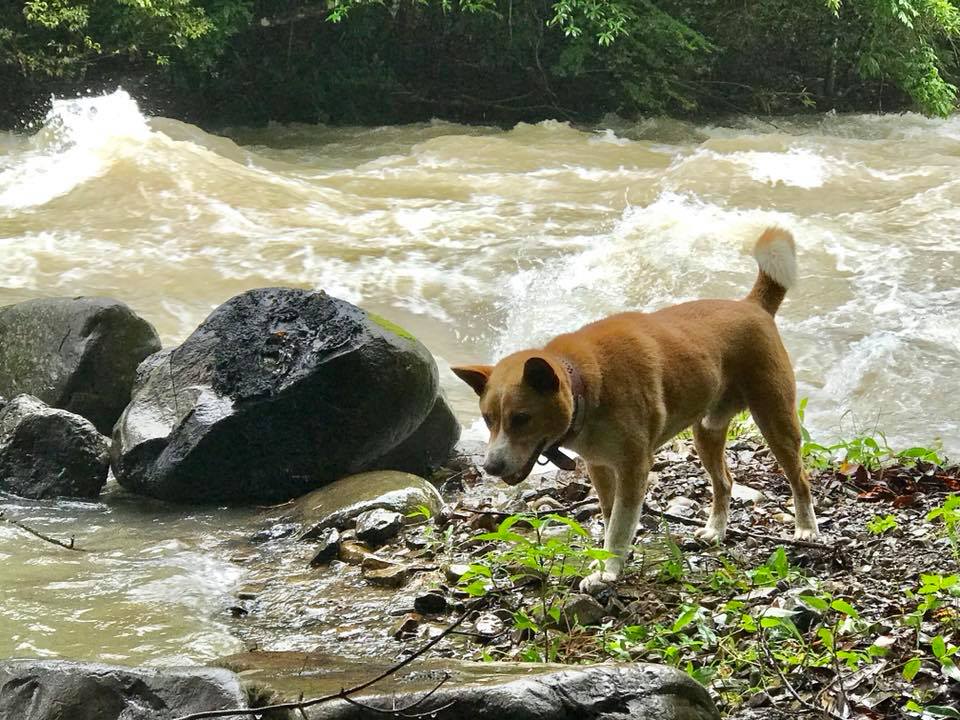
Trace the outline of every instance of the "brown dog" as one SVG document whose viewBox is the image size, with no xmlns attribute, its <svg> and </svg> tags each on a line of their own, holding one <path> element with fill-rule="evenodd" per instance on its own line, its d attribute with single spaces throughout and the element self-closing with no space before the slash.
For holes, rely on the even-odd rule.
<svg viewBox="0 0 960 720">
<path fill-rule="evenodd" d="M 751 292 L 742 300 L 698 300 L 649 313 L 629 312 L 612 316 L 552 339 L 544 348 L 514 353 L 493 366 L 477 365 L 451 368 L 480 395 L 480 408 L 491 435 L 483 469 L 512 485 L 526 479 L 542 453 L 563 468 L 573 464 L 558 448 L 567 447 L 583 457 L 600 502 L 605 524 L 604 548 L 616 555 L 581 583 L 582 590 L 593 591 L 618 578 L 636 532 L 655 449 L 691 425 L 697 452 L 713 483 L 713 504 L 706 526 L 696 534 L 705 541 L 721 541 L 725 535 L 732 481 L 724 454 L 727 426 L 735 414 L 747 407 L 791 484 L 795 507 L 795 538 L 816 538 L 817 526 L 809 484 L 800 457 L 801 435 L 796 410 L 794 374 L 773 317 L 797 275 L 794 241 L 789 231 L 768 227 L 754 247 L 759 273 Z"/>
</svg>

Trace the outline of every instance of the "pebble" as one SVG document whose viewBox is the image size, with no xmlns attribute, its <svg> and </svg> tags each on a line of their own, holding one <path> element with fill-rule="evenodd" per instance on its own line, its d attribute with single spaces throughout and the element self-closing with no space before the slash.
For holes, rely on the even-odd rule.
<svg viewBox="0 0 960 720">
<path fill-rule="evenodd" d="M 493 613 L 488 612 L 480 615 L 475 622 L 475 628 L 478 634 L 485 639 L 491 639 L 499 635 L 504 630 L 504 624 L 502 619 Z"/>
<path fill-rule="evenodd" d="M 699 508 L 699 503 L 687 497 L 679 496 L 671 499 L 666 509 L 666 514 L 675 515 L 683 517 L 693 517 Z"/>
<path fill-rule="evenodd" d="M 395 588 L 403 585 L 407 582 L 409 571 L 405 566 L 397 565 L 393 565 L 384 568 L 367 570 L 365 567 L 362 571 L 362 575 L 365 580 L 372 584 L 384 587 L 391 587 Z"/>
<path fill-rule="evenodd" d="M 444 569 L 444 574 L 448 581 L 455 584 L 459 582 L 460 578 L 470 570 L 469 565 L 465 564 L 456 563 L 448 565 Z"/>
<path fill-rule="evenodd" d="M 418 612 L 427 615 L 444 613 L 448 608 L 448 603 L 445 596 L 436 592 L 429 592 L 415 598 L 414 603 L 414 609 Z"/>
<path fill-rule="evenodd" d="M 375 557 L 370 551 L 368 547 L 360 543 L 352 541 L 344 541 L 340 544 L 338 556 L 341 561 L 350 564 L 358 565 L 364 562 L 367 557 Z M 388 563 L 387 560 L 382 562 Z"/>
<path fill-rule="evenodd" d="M 415 635 L 419 627 L 422 620 L 421 616 L 415 613 L 411 613 L 406 615 L 391 633 L 394 638 L 401 639 Z"/>
<path fill-rule="evenodd" d="M 340 545 L 341 540 L 339 531 L 335 528 L 330 527 L 321 532 L 317 539 L 317 551 L 309 563 L 310 567 L 318 567 L 326 565 L 339 555 Z"/>
<path fill-rule="evenodd" d="M 568 629 L 576 625 L 599 625 L 608 612 L 593 596 L 577 593 L 568 597 L 561 612 L 561 624 Z"/>
<path fill-rule="evenodd" d="M 357 516 L 355 529 L 357 538 L 362 541 L 374 546 L 379 546 L 390 540 L 399 533 L 403 525 L 404 516 L 397 512 L 380 508 L 376 508 L 362 513 Z"/>
</svg>

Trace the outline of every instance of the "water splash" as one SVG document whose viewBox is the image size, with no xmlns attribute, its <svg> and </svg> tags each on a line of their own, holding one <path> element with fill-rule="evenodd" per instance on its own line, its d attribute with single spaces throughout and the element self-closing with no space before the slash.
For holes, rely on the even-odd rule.
<svg viewBox="0 0 960 720">
<path fill-rule="evenodd" d="M 127 92 L 119 89 L 110 95 L 63 100 L 54 99 L 41 128 L 31 140 L 32 150 L 15 165 L 0 174 L 0 209 L 16 210 L 41 206 L 65 194 L 85 182 L 106 172 L 125 147 L 135 146 L 148 140 L 151 134 L 147 119 Z"/>
</svg>

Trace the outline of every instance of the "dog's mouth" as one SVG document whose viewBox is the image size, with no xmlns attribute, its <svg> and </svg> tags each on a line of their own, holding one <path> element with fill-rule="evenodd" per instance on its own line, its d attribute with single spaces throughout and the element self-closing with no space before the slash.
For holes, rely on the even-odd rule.
<svg viewBox="0 0 960 720">
<path fill-rule="evenodd" d="M 518 472 L 508 475 L 501 476 L 501 480 L 507 484 L 513 486 L 518 484 L 527 478 L 532 471 L 545 447 L 546 443 L 542 443 L 536 450 L 528 461 Z"/>
</svg>

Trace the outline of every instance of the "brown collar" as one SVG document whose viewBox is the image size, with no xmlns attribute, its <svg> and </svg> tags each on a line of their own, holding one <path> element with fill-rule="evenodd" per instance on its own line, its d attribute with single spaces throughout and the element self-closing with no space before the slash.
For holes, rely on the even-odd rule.
<svg viewBox="0 0 960 720">
<path fill-rule="evenodd" d="M 574 405 L 573 414 L 570 425 L 564 435 L 554 444 L 542 453 L 546 460 L 552 462 L 558 467 L 565 470 L 574 470 L 576 466 L 576 461 L 559 448 L 577 436 L 582 429 L 585 421 L 585 386 L 581 375 L 575 365 L 565 359 L 560 359 L 567 372 Z"/>
</svg>

